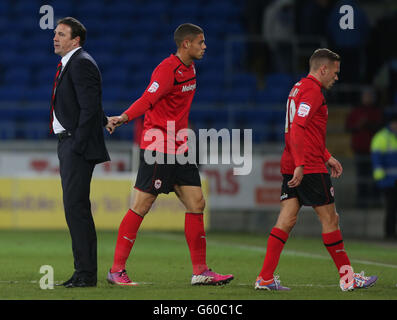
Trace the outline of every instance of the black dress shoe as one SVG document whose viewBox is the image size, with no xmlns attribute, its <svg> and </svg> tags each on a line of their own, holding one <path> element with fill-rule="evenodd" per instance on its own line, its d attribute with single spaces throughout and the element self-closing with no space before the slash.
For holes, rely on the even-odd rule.
<svg viewBox="0 0 397 320">
<path fill-rule="evenodd" d="M 71 278 L 68 280 L 60 284 L 56 284 L 56 286 L 65 286 L 69 285 L 73 282 L 76 277 L 74 273 Z"/>
<path fill-rule="evenodd" d="M 68 288 L 83 287 L 94 287 L 97 285 L 97 281 L 96 280 L 84 279 L 76 277 L 70 281 L 65 282 L 64 287 Z"/>
</svg>

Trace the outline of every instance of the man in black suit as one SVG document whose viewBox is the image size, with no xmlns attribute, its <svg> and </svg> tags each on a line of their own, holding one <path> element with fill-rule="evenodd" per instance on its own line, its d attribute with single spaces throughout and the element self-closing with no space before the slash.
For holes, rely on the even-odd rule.
<svg viewBox="0 0 397 320">
<path fill-rule="evenodd" d="M 94 59 L 82 49 L 86 36 L 86 29 L 79 21 L 71 17 L 67 17 L 58 21 L 53 40 L 55 53 L 62 57 L 58 67 L 54 82 L 51 104 L 51 115 L 50 128 L 58 137 L 58 146 L 57 150 L 60 163 L 60 173 L 62 185 L 65 214 L 71 237 L 75 271 L 72 277 L 62 285 L 66 287 L 79 287 L 96 286 L 97 280 L 97 241 L 95 227 L 91 211 L 91 206 L 89 197 L 92 174 L 96 164 L 110 160 L 104 141 L 103 126 L 111 133 L 113 126 L 108 121 L 102 107 L 101 75 Z"/>
</svg>

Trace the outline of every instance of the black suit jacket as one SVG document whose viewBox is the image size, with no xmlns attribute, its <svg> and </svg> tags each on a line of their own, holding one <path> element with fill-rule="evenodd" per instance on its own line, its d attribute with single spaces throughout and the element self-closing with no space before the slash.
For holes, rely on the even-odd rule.
<svg viewBox="0 0 397 320">
<path fill-rule="evenodd" d="M 58 81 L 54 103 L 54 108 L 56 117 L 63 127 L 72 134 L 72 147 L 75 152 L 84 156 L 84 159 L 98 163 L 109 161 L 110 159 L 104 140 L 103 128 L 107 123 L 107 118 L 103 110 L 102 103 L 102 96 L 101 75 L 98 67 L 94 59 L 86 52 L 81 48 L 73 54 L 64 68 Z"/>
</svg>

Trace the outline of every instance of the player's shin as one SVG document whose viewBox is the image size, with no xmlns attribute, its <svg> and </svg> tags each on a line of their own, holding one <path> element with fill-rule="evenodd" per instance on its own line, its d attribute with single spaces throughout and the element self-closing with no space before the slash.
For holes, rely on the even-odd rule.
<svg viewBox="0 0 397 320">
<path fill-rule="evenodd" d="M 342 235 L 340 231 L 341 230 L 337 230 L 332 232 L 322 234 L 323 241 L 325 246 L 327 250 L 331 256 L 338 270 L 340 277 L 343 277 L 345 274 L 344 266 L 351 266 L 350 261 L 345 250 Z"/>
<path fill-rule="evenodd" d="M 129 209 L 122 221 L 119 228 L 116 246 L 115 250 L 114 259 L 113 265 L 110 272 L 118 272 L 125 269 L 125 265 L 136 238 L 137 233 L 143 219 L 143 217 L 137 214 L 130 209 Z"/>
<path fill-rule="evenodd" d="M 191 213 L 185 213 L 185 235 L 188 246 L 193 267 L 193 274 L 197 275 L 203 272 L 208 269 L 206 262 L 206 236 L 204 228 L 203 214 Z"/>
<path fill-rule="evenodd" d="M 274 227 L 271 231 L 269 238 L 268 238 L 266 254 L 262 269 L 259 275 L 265 280 L 273 279 L 274 272 L 277 267 L 281 253 L 288 238 L 288 233 L 278 228 Z"/>
</svg>

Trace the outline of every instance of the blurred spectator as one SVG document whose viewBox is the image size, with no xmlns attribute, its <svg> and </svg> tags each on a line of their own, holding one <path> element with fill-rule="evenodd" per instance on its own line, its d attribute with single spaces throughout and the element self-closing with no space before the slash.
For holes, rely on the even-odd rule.
<svg viewBox="0 0 397 320">
<path fill-rule="evenodd" d="M 260 36 L 262 32 L 263 18 L 263 13 L 265 9 L 273 0 L 246 0 L 244 3 L 244 13 L 243 18 L 245 30 L 248 35 Z M 268 72 L 271 65 L 269 62 L 269 49 L 266 43 L 259 41 L 249 41 L 247 44 L 247 49 L 248 53 L 247 58 L 247 63 L 250 71 L 256 73 L 259 79 L 263 78 L 266 73 Z"/>
<path fill-rule="evenodd" d="M 397 238 L 396 229 L 397 205 L 397 115 L 396 113 L 391 116 L 389 124 L 375 135 L 372 141 L 371 146 L 374 178 L 378 185 L 383 191 L 385 199 L 385 210 L 386 215 L 384 228 L 386 238 Z"/>
<path fill-rule="evenodd" d="M 293 60 L 292 51 L 292 42 L 294 34 L 294 27 L 295 25 L 294 20 L 295 16 L 294 0 L 274 0 L 266 9 L 265 7 L 263 22 L 263 35 L 267 42 L 271 52 L 273 64 L 276 68 L 276 69 L 272 71 L 288 73 L 292 72 L 292 64 Z"/>
<path fill-rule="evenodd" d="M 366 46 L 369 38 L 370 26 L 368 18 L 364 10 L 359 5 L 357 1 L 353 0 L 343 0 L 336 3 L 329 16 L 328 21 L 327 31 L 330 48 L 339 54 L 342 58 L 341 69 L 341 74 L 340 78 L 341 82 L 354 83 L 360 82 L 363 78 L 365 74 L 366 56 Z M 350 5 L 353 9 L 353 20 L 354 22 L 353 29 L 342 29 L 340 26 L 340 19 L 344 16 L 339 11 L 342 5 Z"/>
<path fill-rule="evenodd" d="M 362 92 L 361 103 L 353 108 L 346 119 L 346 129 L 351 135 L 351 145 L 354 156 L 355 167 L 356 171 L 357 191 L 357 207 L 364 208 L 371 204 L 375 203 L 376 195 L 376 189 L 373 183 L 371 171 L 372 172 L 371 156 L 370 147 L 372 138 L 377 131 L 382 127 L 382 110 L 375 101 L 375 93 L 371 88 L 367 88 Z"/>
<path fill-rule="evenodd" d="M 390 12 L 385 12 L 385 16 L 382 17 L 377 21 L 372 29 L 371 34 L 370 42 L 368 48 L 368 59 L 367 68 L 368 66 L 367 75 L 367 79 L 372 80 L 382 67 L 388 65 L 390 61 L 397 58 L 397 45 L 396 41 L 390 41 L 390 30 L 397 30 L 397 10 L 390 10 Z"/>
<path fill-rule="evenodd" d="M 296 11 L 296 29 L 298 34 L 308 36 L 326 36 L 327 20 L 329 14 L 333 4 L 336 1 L 332 0 L 297 0 Z"/>
</svg>

